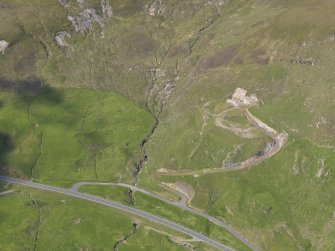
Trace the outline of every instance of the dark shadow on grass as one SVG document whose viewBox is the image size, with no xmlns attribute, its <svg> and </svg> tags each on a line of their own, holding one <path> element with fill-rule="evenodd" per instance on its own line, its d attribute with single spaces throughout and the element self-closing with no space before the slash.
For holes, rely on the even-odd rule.
<svg viewBox="0 0 335 251">
<path fill-rule="evenodd" d="M 46 105 L 56 105 L 60 104 L 63 100 L 63 96 L 58 90 L 47 85 L 41 79 L 35 78 L 30 78 L 26 80 L 13 80 L 5 79 L 0 77 L 0 91 L 14 93 L 22 102 L 27 103 L 28 107 L 28 116 L 30 111 L 29 107 L 33 100 L 37 97 L 39 98 L 39 102 L 41 102 Z M 13 168 L 10 168 L 7 157 L 10 153 L 15 147 L 13 139 L 13 135 L 7 134 L 3 132 L 0 132 L 0 175 L 7 176 L 13 176 L 22 175 L 15 172 Z M 0 109 L 5 103 L 4 101 L 0 101 Z"/>
<path fill-rule="evenodd" d="M 14 147 L 13 143 L 9 135 L 0 132 L 0 175 L 6 176 L 10 175 L 9 169 L 7 165 L 6 160 L 7 155 Z M 0 184 L 0 190 L 2 185 L 3 184 Z"/>
<path fill-rule="evenodd" d="M 44 81 L 38 78 L 32 78 L 25 80 L 20 80 L 16 81 L 2 78 L 0 78 L 0 91 L 7 91 L 12 92 L 18 95 L 21 99 L 25 101 L 30 102 L 37 96 L 41 96 L 44 102 L 52 104 L 57 104 L 62 101 L 62 97 L 60 93 L 56 89 L 49 86 L 44 83 Z"/>
</svg>

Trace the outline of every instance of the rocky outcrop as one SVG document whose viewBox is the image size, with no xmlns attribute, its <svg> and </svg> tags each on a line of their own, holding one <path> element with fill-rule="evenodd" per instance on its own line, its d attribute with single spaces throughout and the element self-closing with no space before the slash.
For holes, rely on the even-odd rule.
<svg viewBox="0 0 335 251">
<path fill-rule="evenodd" d="M 71 22 L 76 32 L 82 33 L 86 33 L 91 30 L 95 22 L 99 24 L 102 29 L 104 26 L 104 21 L 112 16 L 113 16 L 113 11 L 109 0 L 101 0 L 101 11 L 102 15 L 97 14 L 96 9 L 92 8 L 85 9 L 81 12 L 77 12 L 67 15 L 67 19 Z M 64 47 L 68 46 L 64 38 L 70 34 L 63 32 L 56 35 L 55 40 L 60 47 Z M 58 1 L 62 7 L 67 8 L 68 6 L 67 0 L 58 0 Z M 82 10 L 86 0 L 77 0 L 78 7 Z M 104 37 L 102 30 L 101 37 Z"/>
<path fill-rule="evenodd" d="M 113 11 L 111 6 L 109 0 L 101 0 L 101 4 L 102 14 L 103 18 L 106 19 L 112 16 L 113 16 Z"/>
<path fill-rule="evenodd" d="M 225 2 L 224 0 L 208 0 L 207 3 L 209 5 L 215 5 L 222 6 L 226 3 Z"/>
<path fill-rule="evenodd" d="M 90 9 L 86 9 L 82 12 L 75 16 L 69 15 L 68 14 L 67 18 L 72 24 L 75 29 L 76 32 L 85 33 L 89 31 L 92 27 L 93 23 L 96 22 L 102 27 L 104 27 L 103 18 L 97 14 L 95 9 L 91 8 Z"/>
<path fill-rule="evenodd" d="M 4 56 L 5 51 L 9 44 L 8 42 L 4 40 L 0 40 L 0 54 L 1 52 Z"/>
<path fill-rule="evenodd" d="M 65 37 L 71 37 L 71 36 L 68 32 L 64 31 L 60 31 L 56 33 L 55 40 L 56 44 L 60 47 L 65 48 L 63 47 L 67 47 L 70 45 L 66 42 Z"/>
<path fill-rule="evenodd" d="M 58 0 L 58 1 L 62 7 L 66 7 L 67 5 L 67 0 Z"/>
<path fill-rule="evenodd" d="M 148 7 L 148 11 L 150 16 L 158 16 L 162 14 L 163 12 L 163 0 L 155 0 L 155 1 L 147 6 Z"/>
<path fill-rule="evenodd" d="M 303 65 L 312 66 L 321 62 L 320 61 L 319 59 L 309 58 L 303 58 L 297 57 L 296 59 L 292 59 L 291 62 L 293 64 L 298 64 Z"/>
</svg>

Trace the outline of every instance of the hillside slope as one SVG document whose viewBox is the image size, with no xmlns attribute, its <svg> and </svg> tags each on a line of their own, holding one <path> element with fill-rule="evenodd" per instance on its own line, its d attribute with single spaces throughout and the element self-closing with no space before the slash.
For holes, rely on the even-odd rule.
<svg viewBox="0 0 335 251">
<path fill-rule="evenodd" d="M 108 1 L 88 0 L 83 2 L 72 0 L 31 0 L 28 4 L 18 0 L 2 0 L 0 6 L 0 40 L 8 41 L 9 45 L 0 56 L 0 84 L 3 91 L 8 91 L 8 83 L 30 83 L 37 80 L 55 89 L 86 88 L 102 91 L 115 91 L 150 112 L 145 116 L 145 128 L 140 128 L 141 137 L 132 137 L 134 147 L 117 168 L 126 180 L 155 191 L 166 194 L 160 183 L 186 183 L 195 193 L 191 205 L 225 221 L 234 227 L 262 250 L 332 250 L 335 244 L 334 192 L 335 132 L 334 74 L 335 52 L 335 2 L 324 0 L 237 0 L 233 1 L 213 0 L 146 0 Z M 222 167 L 226 163 L 238 163 L 258 154 L 270 140 L 268 136 L 254 129 L 242 113 L 226 103 L 237 87 L 243 88 L 260 99 L 259 105 L 249 108 L 252 114 L 278 132 L 288 132 L 288 141 L 278 153 L 255 166 L 238 171 L 188 176 L 162 176 L 158 171 L 164 169 L 178 172 Z M 114 168 L 108 169 L 102 160 L 104 176 L 113 181 L 119 181 Z M 247 128 L 252 134 L 244 135 L 235 132 Z M 223 126 L 218 126 L 218 120 L 223 121 Z M 126 119 L 121 123 L 132 123 Z M 77 180 L 75 175 L 68 179 Z"/>
</svg>

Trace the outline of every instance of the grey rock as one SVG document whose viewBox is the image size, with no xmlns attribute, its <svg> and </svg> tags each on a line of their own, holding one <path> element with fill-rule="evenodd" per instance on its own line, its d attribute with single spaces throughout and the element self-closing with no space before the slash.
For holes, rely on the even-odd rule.
<svg viewBox="0 0 335 251">
<path fill-rule="evenodd" d="M 111 6 L 109 0 L 101 0 L 102 15 L 104 19 L 106 19 L 112 16 L 113 16 L 113 11 Z"/>
<path fill-rule="evenodd" d="M 163 0 L 155 0 L 154 2 L 149 5 L 148 6 L 148 11 L 150 16 L 157 16 L 162 15 L 164 10 L 163 7 Z"/>
<path fill-rule="evenodd" d="M 9 44 L 8 42 L 4 40 L 0 40 L 0 54 L 1 52 L 4 56 L 5 51 Z"/>
<path fill-rule="evenodd" d="M 68 14 L 67 18 L 72 24 L 75 29 L 76 32 L 85 33 L 89 31 L 92 27 L 92 23 L 97 22 L 102 28 L 104 27 L 103 18 L 100 16 L 96 14 L 96 10 L 92 8 L 90 9 L 86 9 L 81 13 L 75 16 L 69 15 Z"/>
<path fill-rule="evenodd" d="M 223 0 L 208 0 L 207 3 L 208 5 L 223 6 L 225 3 L 225 1 Z"/>
<path fill-rule="evenodd" d="M 66 42 L 65 37 L 71 37 L 71 36 L 68 32 L 64 31 L 60 31 L 58 32 L 57 32 L 55 37 L 55 41 L 57 45 L 64 48 L 64 47 L 68 47 L 70 45 Z"/>
<path fill-rule="evenodd" d="M 58 0 L 58 1 L 62 7 L 66 7 L 67 5 L 67 0 Z"/>
<path fill-rule="evenodd" d="M 310 66 L 314 66 L 316 64 L 320 63 L 320 60 L 319 59 L 309 58 L 305 58 L 297 57 L 296 59 L 292 59 L 291 62 L 293 64 L 298 64 Z"/>
<path fill-rule="evenodd" d="M 82 8 L 85 2 L 85 0 L 77 0 L 77 2 L 81 8 Z"/>
</svg>

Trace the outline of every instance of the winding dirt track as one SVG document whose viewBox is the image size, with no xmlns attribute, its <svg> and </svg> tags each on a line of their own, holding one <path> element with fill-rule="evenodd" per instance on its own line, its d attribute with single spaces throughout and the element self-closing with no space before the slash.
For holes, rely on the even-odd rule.
<svg viewBox="0 0 335 251">
<path fill-rule="evenodd" d="M 222 168 L 211 168 L 193 171 L 185 171 L 165 170 L 162 172 L 158 172 L 159 175 L 180 176 L 185 175 L 195 175 L 230 171 L 244 169 L 258 164 L 277 153 L 284 145 L 287 141 L 288 135 L 285 131 L 279 133 L 256 117 L 246 108 L 240 108 L 247 120 L 257 129 L 272 138 L 272 141 L 267 146 L 262 155 L 258 156 L 256 155 L 242 162 L 225 164 Z M 147 195 L 174 206 L 197 215 L 207 219 L 218 226 L 222 227 L 246 245 L 252 250 L 256 251 L 257 249 L 249 242 L 225 223 L 199 210 L 189 207 L 187 203 L 187 197 L 179 192 L 180 200 L 179 202 L 174 202 L 164 198 L 156 194 L 129 184 L 119 183 L 110 183 L 88 182 L 78 182 L 70 189 L 73 191 L 77 191 L 79 187 L 90 184 L 95 185 L 108 185 L 125 187 L 135 191 L 141 192 Z"/>
<path fill-rule="evenodd" d="M 244 169 L 249 168 L 258 164 L 276 154 L 285 144 L 289 135 L 284 131 L 280 133 L 263 122 L 252 114 L 250 112 L 247 108 L 241 108 L 242 111 L 247 120 L 256 128 L 260 131 L 269 136 L 272 140 L 262 152 L 263 154 L 255 155 L 244 161 L 236 163 L 226 163 L 220 168 L 209 168 L 198 170 L 182 170 L 162 169 L 158 170 L 157 175 L 172 176 L 201 175 L 204 174 L 224 172 Z"/>
<path fill-rule="evenodd" d="M 62 189 L 54 187 L 23 180 L 0 176 L 0 181 L 19 184 L 36 188 L 64 194 L 91 201 L 97 203 L 109 206 L 146 218 L 150 220 L 185 233 L 197 239 L 205 242 L 221 250 L 234 250 L 225 245 L 188 229 L 167 220 L 157 217 L 136 209 L 125 206 L 116 202 L 108 201 L 95 196 L 86 195 L 78 192 L 79 188 L 84 185 L 107 185 L 124 187 L 136 191 L 140 192 L 164 202 L 207 219 L 218 226 L 222 227 L 254 251 L 258 251 L 255 247 L 225 223 L 203 212 L 190 207 L 186 204 L 187 200 L 186 196 L 180 193 L 180 202 L 174 202 L 164 198 L 156 194 L 129 184 L 121 183 L 82 182 L 75 183 L 71 189 Z M 285 131 L 279 133 L 274 129 L 269 126 L 250 113 L 250 111 L 246 108 L 240 108 L 248 121 L 258 130 L 271 137 L 272 140 L 262 152 L 262 154 L 253 156 L 245 161 L 237 163 L 226 163 L 220 168 L 210 168 L 199 170 L 187 170 L 183 171 L 162 169 L 157 172 L 158 175 L 178 176 L 191 175 L 196 175 L 230 171 L 244 169 L 258 164 L 277 153 L 284 145 L 287 141 L 288 135 Z"/>
</svg>

